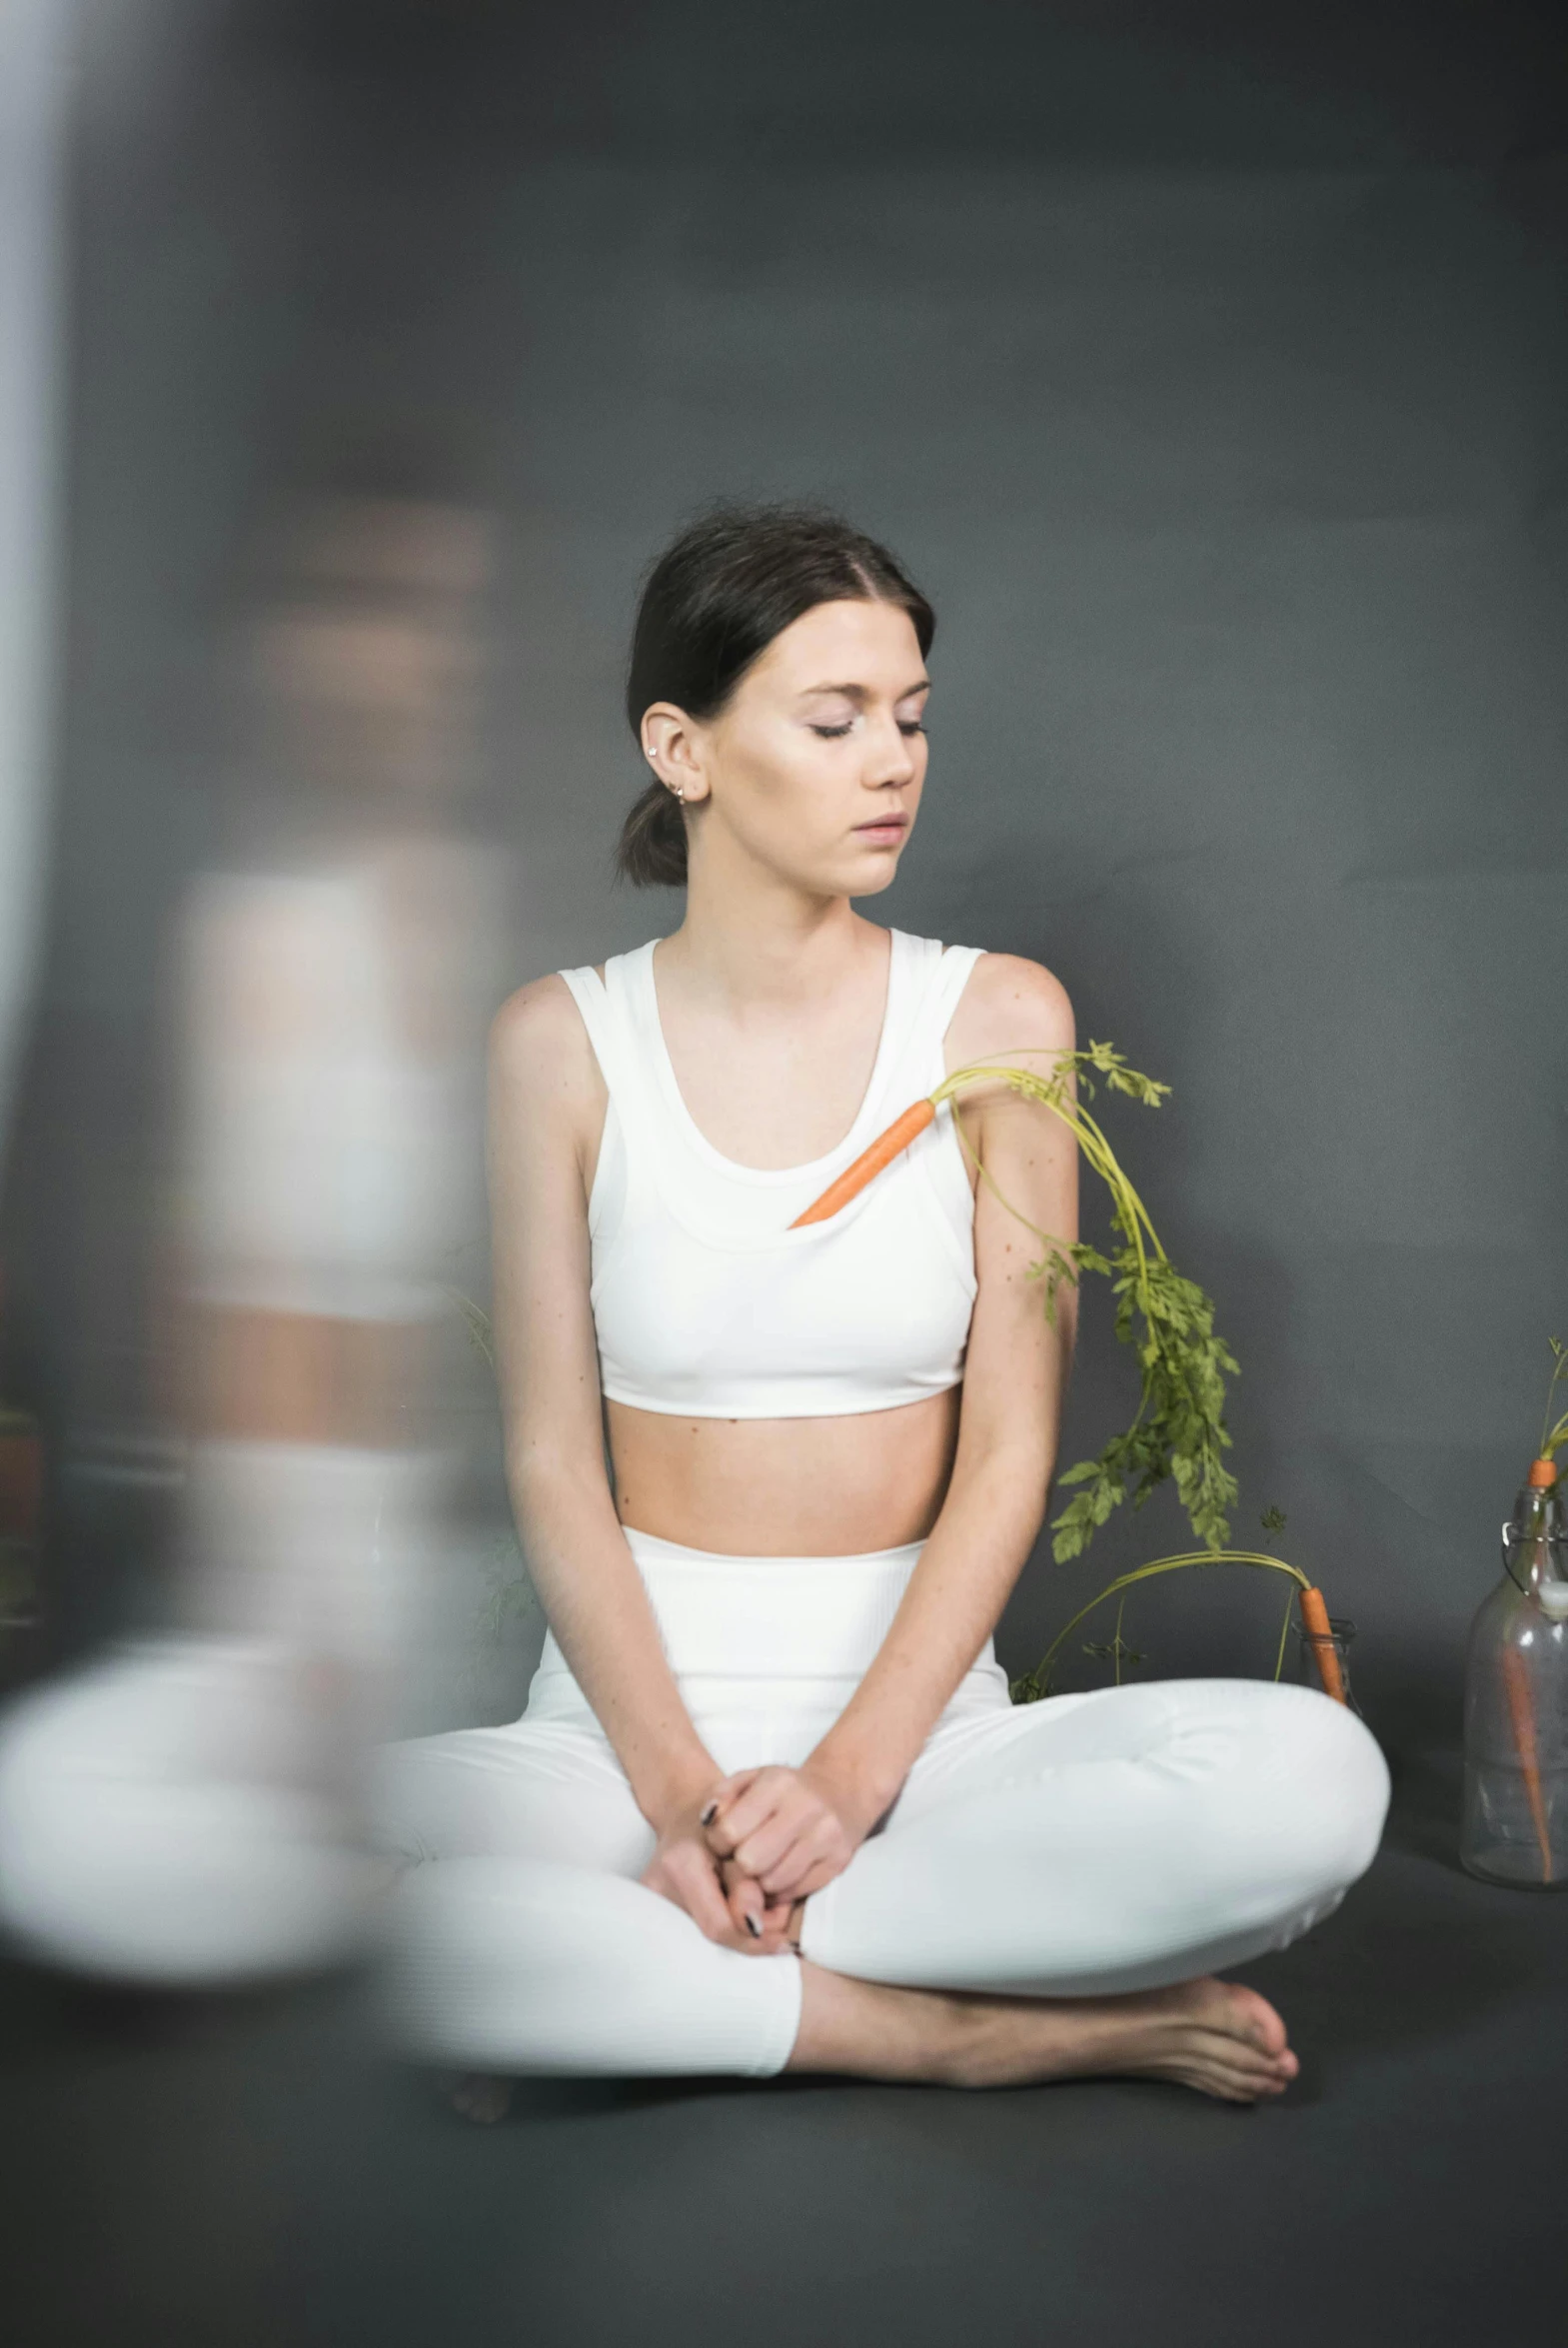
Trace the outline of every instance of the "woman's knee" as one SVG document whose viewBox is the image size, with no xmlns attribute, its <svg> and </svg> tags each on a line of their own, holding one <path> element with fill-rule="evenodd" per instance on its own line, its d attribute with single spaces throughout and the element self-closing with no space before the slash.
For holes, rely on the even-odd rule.
<svg viewBox="0 0 1568 2348">
<path fill-rule="evenodd" d="M 1242 1772 L 1246 1800 L 1259 1825 L 1306 1884 L 1321 1891 L 1341 1890 L 1366 1871 L 1379 1847 L 1391 1785 L 1385 1757 L 1365 1724 L 1344 1706 L 1310 1689 L 1263 1685 Z"/>
<path fill-rule="evenodd" d="M 582 1739 L 515 1729 L 460 1731 L 384 1747 L 378 1757 L 374 1799 L 377 1848 L 406 1861 L 492 1856 L 558 1862 L 635 1878 L 647 1864 L 655 1840 L 622 1774 Z"/>
</svg>

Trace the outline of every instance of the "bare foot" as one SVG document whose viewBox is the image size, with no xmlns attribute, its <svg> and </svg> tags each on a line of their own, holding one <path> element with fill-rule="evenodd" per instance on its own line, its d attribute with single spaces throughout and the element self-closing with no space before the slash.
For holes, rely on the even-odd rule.
<svg viewBox="0 0 1568 2348">
<path fill-rule="evenodd" d="M 1262 1996 L 1238 1984 L 1204 1977 L 1171 1988 L 1100 2000 L 1019 2001 L 1009 2016 L 983 2011 L 991 2001 L 976 2000 L 977 2041 L 968 2058 L 966 2083 L 984 2084 L 1085 2075 L 1140 2076 L 1168 2079 L 1224 2100 L 1250 2102 L 1278 2095 L 1298 2073 L 1299 2063 L 1288 2047 L 1284 2022 Z"/>
<path fill-rule="evenodd" d="M 1223 2100 L 1247 2104 L 1282 2093 L 1300 2070 L 1280 2017 L 1260 1995 L 1240 1985 L 1205 1977 L 1157 1991 L 1094 1999 L 1043 1999 L 936 1993 L 866 1983 L 827 1973 L 807 1963 L 803 1969 L 804 1999 L 800 2031 L 789 2067 L 981 2087 L 1033 2083 L 1069 2076 L 1138 2076 L 1169 2080 Z"/>
<path fill-rule="evenodd" d="M 505 2078 L 483 2073 L 465 2073 L 448 2076 L 443 2082 L 446 2099 L 459 2115 L 477 2124 L 493 2125 L 506 2118 L 512 2099 L 512 2082 Z"/>
</svg>

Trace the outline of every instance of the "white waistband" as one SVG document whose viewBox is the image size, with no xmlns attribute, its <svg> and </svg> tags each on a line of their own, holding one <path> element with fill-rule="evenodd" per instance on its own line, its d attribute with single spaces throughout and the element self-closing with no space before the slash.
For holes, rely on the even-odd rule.
<svg viewBox="0 0 1568 2348">
<path fill-rule="evenodd" d="M 878 1551 L 832 1556 L 738 1556 L 705 1551 L 627 1527 L 626 1538 L 647 1586 L 667 1654 L 694 1717 L 790 1709 L 834 1714 L 841 1709 L 882 1643 L 923 1548 L 923 1541 Z M 552 1633 L 548 1635 L 530 1692 L 527 1717 L 592 1721 L 592 1711 Z M 1008 1708 L 1007 1681 L 988 1639 L 946 1706 L 944 1719 Z"/>
<path fill-rule="evenodd" d="M 697 1549 L 628 1527 L 625 1533 L 650 1595 L 668 1657 L 692 1699 L 749 1705 L 807 1698 L 841 1705 L 868 1666 L 885 1636 L 923 1547 L 923 1541 L 874 1552 L 832 1556 L 732 1556 Z M 549 1634 L 529 1697 L 531 1717 L 562 1717 L 588 1712 L 588 1705 L 555 1639 Z M 1006 1704 L 1006 1683 L 988 1640 L 948 1709 Z"/>
<path fill-rule="evenodd" d="M 650 1593 L 667 1652 L 678 1675 L 715 1674 L 730 1678 L 860 1677 L 881 1644 L 923 1548 L 922 1541 L 880 1551 L 841 1556 L 732 1556 L 703 1551 L 628 1528 L 627 1539 Z"/>
</svg>

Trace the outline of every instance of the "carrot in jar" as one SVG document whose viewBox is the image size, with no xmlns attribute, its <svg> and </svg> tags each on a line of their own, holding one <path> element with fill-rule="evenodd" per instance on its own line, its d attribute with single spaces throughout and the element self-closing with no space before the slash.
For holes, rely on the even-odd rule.
<svg viewBox="0 0 1568 2348">
<path fill-rule="evenodd" d="M 1551 1844 L 1540 1776 L 1534 1718 L 1526 1665 L 1518 1650 L 1510 1645 L 1503 1650 L 1502 1664 L 1508 1708 L 1535 1832 L 1541 1854 L 1543 1883 L 1553 1881 Z"/>
<path fill-rule="evenodd" d="M 1315 1587 L 1306 1587 L 1299 1592 L 1299 1605 L 1303 1629 L 1310 1640 L 1313 1657 L 1325 1693 L 1343 1704 L 1347 1701 L 1325 1600 L 1321 1591 Z"/>
</svg>

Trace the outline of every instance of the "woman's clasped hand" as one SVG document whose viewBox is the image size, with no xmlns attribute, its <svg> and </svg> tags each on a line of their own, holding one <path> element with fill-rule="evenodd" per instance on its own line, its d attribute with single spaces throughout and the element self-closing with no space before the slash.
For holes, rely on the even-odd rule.
<svg viewBox="0 0 1568 2348">
<path fill-rule="evenodd" d="M 867 1829 L 847 1817 L 848 1804 L 817 1780 L 808 1763 L 799 1768 L 772 1765 L 743 1770 L 712 1783 L 668 1818 L 642 1882 L 687 1910 L 709 1938 L 747 1953 L 777 1955 L 792 1944 L 798 1932 L 798 1905 L 844 1869 Z"/>
</svg>

